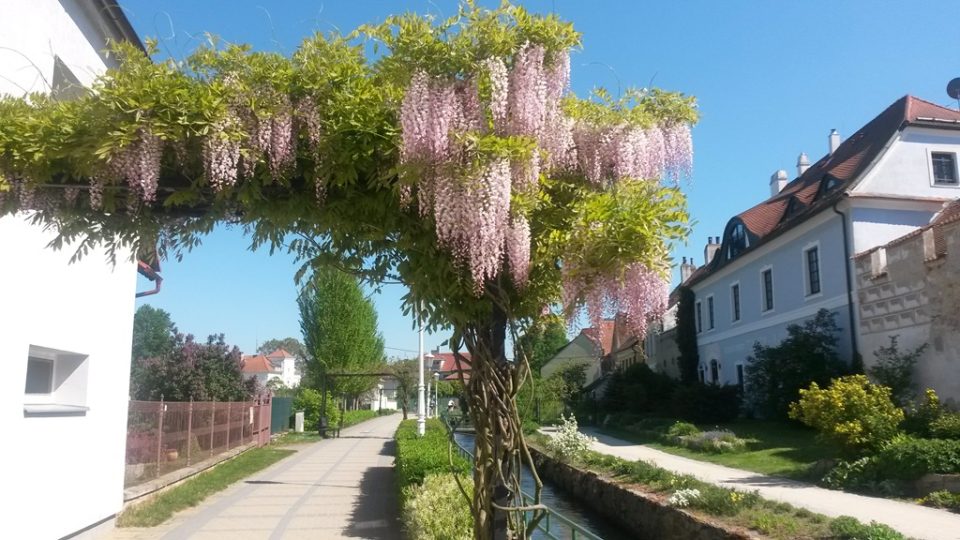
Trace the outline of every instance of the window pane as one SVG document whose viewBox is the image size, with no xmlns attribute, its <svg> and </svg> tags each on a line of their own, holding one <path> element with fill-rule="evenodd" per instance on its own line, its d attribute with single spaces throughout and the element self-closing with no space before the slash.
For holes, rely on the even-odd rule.
<svg viewBox="0 0 960 540">
<path fill-rule="evenodd" d="M 740 320 L 740 304 L 739 285 L 733 285 L 732 288 L 732 294 L 733 316 L 733 320 L 736 321 Z"/>
<path fill-rule="evenodd" d="M 938 184 L 949 184 L 954 185 L 958 183 L 956 166 L 955 161 L 955 155 L 951 153 L 931 153 L 934 176 L 934 182 Z"/>
<path fill-rule="evenodd" d="M 53 362 L 49 360 L 30 357 L 28 361 L 25 389 L 25 394 L 50 394 L 52 391 L 53 369 Z"/>
<path fill-rule="evenodd" d="M 773 310 L 773 295 L 772 274 L 772 270 L 765 270 L 763 273 L 764 299 L 764 310 Z"/>
<path fill-rule="evenodd" d="M 695 305 L 696 315 L 696 320 L 697 332 L 700 332 L 702 329 L 702 322 L 701 303 L 698 301 Z"/>
<path fill-rule="evenodd" d="M 709 329 L 713 329 L 715 325 L 714 316 L 714 298 L 709 296 L 708 301 L 708 309 Z"/>
<path fill-rule="evenodd" d="M 820 282 L 819 267 L 818 248 L 814 248 L 807 251 L 807 259 L 808 281 L 809 294 L 816 294 L 820 292 Z"/>
</svg>

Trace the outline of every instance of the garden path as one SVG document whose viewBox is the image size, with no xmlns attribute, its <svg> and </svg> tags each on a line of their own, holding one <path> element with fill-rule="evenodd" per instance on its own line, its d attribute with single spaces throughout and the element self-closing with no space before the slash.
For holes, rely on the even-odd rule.
<svg viewBox="0 0 960 540">
<path fill-rule="evenodd" d="M 833 517 L 844 515 L 852 516 L 865 523 L 875 521 L 886 524 L 912 538 L 932 540 L 960 540 L 960 515 L 946 511 L 889 499 L 859 495 L 821 488 L 806 483 L 775 477 L 681 457 L 606 435 L 587 427 L 580 430 L 598 440 L 592 444 L 592 450 L 630 460 L 643 460 L 676 473 L 689 474 L 701 480 L 726 487 L 749 491 L 756 490 L 764 498 L 781 502 Z"/>
<path fill-rule="evenodd" d="M 361 538 L 379 540 L 400 540 L 393 466 L 393 437 L 402 415 L 394 414 L 373 419 L 342 430 L 340 438 L 320 441 L 306 446 L 295 455 L 255 474 L 206 500 L 197 507 L 180 513 L 167 523 L 156 528 L 118 529 L 112 532 L 111 540 L 227 540 L 245 540 Z"/>
</svg>

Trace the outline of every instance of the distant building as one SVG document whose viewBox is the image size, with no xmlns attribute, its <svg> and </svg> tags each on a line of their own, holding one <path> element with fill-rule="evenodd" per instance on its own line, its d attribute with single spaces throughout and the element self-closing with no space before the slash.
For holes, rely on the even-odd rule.
<svg viewBox="0 0 960 540">
<path fill-rule="evenodd" d="M 869 361 L 877 341 L 860 339 L 854 329 L 861 327 L 858 306 L 860 294 L 854 255 L 883 245 L 927 225 L 944 203 L 960 196 L 957 163 L 960 150 L 960 112 L 905 95 L 843 142 L 835 129 L 828 136 L 828 153 L 811 165 L 805 153 L 798 158 L 796 178 L 789 182 L 787 171 L 779 170 L 770 177 L 771 197 L 730 219 L 721 237 L 711 237 L 704 251 L 705 263 L 683 282 L 694 291 L 700 379 L 717 384 L 742 384 L 745 364 L 753 353 L 753 344 L 775 345 L 785 339 L 787 326 L 805 321 L 823 308 L 835 314 L 840 329 L 839 354 L 848 361 L 858 354 Z"/>
<path fill-rule="evenodd" d="M 451 352 L 442 352 L 437 348 L 429 353 L 431 361 L 430 365 L 426 369 L 432 373 L 439 373 L 441 381 L 460 381 L 462 371 L 463 381 L 469 381 L 471 368 L 471 356 L 469 352 L 460 352 L 461 358 L 459 368 L 455 355 Z M 432 376 L 428 372 L 427 377 Z"/>
<path fill-rule="evenodd" d="M 244 377 L 256 379 L 261 386 L 266 386 L 270 380 L 279 379 L 286 387 L 293 388 L 299 386 L 301 378 L 295 356 L 284 349 L 280 348 L 266 355 L 259 355 L 243 356 L 243 369 Z"/>
<path fill-rule="evenodd" d="M 891 336 L 897 336 L 900 352 L 907 352 L 925 344 L 926 348 L 915 369 L 915 381 L 920 390 L 932 387 L 943 400 L 960 405 L 960 290 L 960 198 L 945 206 L 928 225 L 910 234 L 858 254 L 855 259 L 859 309 L 859 329 L 863 350 L 870 352 L 864 355 L 864 363 L 868 368 L 877 361 L 872 352 L 883 346 L 889 346 Z"/>
<path fill-rule="evenodd" d="M 61 538 L 76 535 L 94 536 L 113 526 L 114 517 L 122 508 L 132 329 L 137 268 L 128 249 L 118 249 L 114 266 L 103 248 L 91 249 L 78 263 L 69 263 L 79 244 L 66 244 L 58 251 L 47 247 L 57 232 L 31 224 L 29 211 L 0 218 L 0 335 L 7 374 L 2 380 L 0 423 L 4 428 L 5 492 L 3 535 L 8 538 Z M 36 0 L 28 2 L 4 2 L 0 12 L 0 94 L 22 96 L 30 92 L 45 92 L 64 100 L 83 92 L 97 75 L 118 64 L 104 53 L 110 40 L 141 43 L 118 5 L 110 0 Z"/>
<path fill-rule="evenodd" d="M 605 373 L 602 364 L 604 357 L 621 344 L 615 342 L 615 323 L 613 319 L 603 321 L 603 328 L 585 328 L 540 368 L 540 377 L 547 378 L 571 366 L 580 365 L 585 366 L 586 381 L 585 386 L 589 386 L 599 379 Z"/>
</svg>

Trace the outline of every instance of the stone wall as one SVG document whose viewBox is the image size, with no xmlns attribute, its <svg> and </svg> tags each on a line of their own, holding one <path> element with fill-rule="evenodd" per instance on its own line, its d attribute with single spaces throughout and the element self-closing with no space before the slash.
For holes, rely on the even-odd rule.
<svg viewBox="0 0 960 540">
<path fill-rule="evenodd" d="M 581 470 L 559 462 L 543 453 L 531 448 L 535 466 L 540 477 L 574 497 L 580 502 L 626 530 L 635 538 L 655 540 L 666 538 L 680 538 L 688 540 L 736 540 L 758 538 L 747 531 L 723 526 L 667 504 L 664 496 L 632 489 L 588 471 Z"/>
<path fill-rule="evenodd" d="M 876 361 L 874 353 L 879 347 L 889 345 L 891 336 L 897 336 L 900 352 L 908 352 L 926 343 L 927 347 L 916 368 L 915 379 L 920 389 L 934 388 L 944 401 L 960 405 L 960 292 L 960 221 L 955 220 L 921 229 L 904 237 L 856 256 L 855 267 L 860 317 L 859 326 L 861 353 L 868 369 Z"/>
</svg>

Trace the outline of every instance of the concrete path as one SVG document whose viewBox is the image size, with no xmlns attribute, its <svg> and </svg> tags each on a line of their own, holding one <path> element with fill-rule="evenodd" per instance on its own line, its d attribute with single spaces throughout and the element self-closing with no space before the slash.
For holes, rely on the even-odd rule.
<svg viewBox="0 0 960 540">
<path fill-rule="evenodd" d="M 821 488 L 805 483 L 774 477 L 681 457 L 599 433 L 594 430 L 583 428 L 583 432 L 598 439 L 591 447 L 595 451 L 629 460 L 643 460 L 677 473 L 688 474 L 708 482 L 745 491 L 758 491 L 764 498 L 783 502 L 829 516 L 850 515 L 865 523 L 872 521 L 884 523 L 910 537 L 931 540 L 960 540 L 960 515 L 945 511 L 893 500 L 859 495 Z"/>
<path fill-rule="evenodd" d="M 116 540 L 208 540 L 251 540 L 359 538 L 381 540 L 400 540 L 393 467 L 394 433 L 402 417 L 395 414 L 370 420 L 343 430 L 340 438 L 305 445 L 297 454 L 285 459 L 208 499 L 196 508 L 181 512 L 165 525 L 148 529 L 116 529 L 109 538 Z"/>
</svg>

